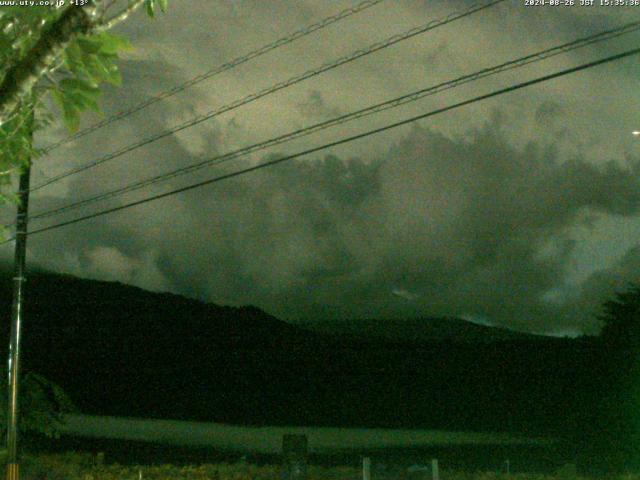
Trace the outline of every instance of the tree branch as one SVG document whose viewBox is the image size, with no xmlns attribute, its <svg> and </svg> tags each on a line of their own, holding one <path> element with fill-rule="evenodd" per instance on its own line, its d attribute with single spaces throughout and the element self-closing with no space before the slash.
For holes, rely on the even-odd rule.
<svg viewBox="0 0 640 480">
<path fill-rule="evenodd" d="M 22 100 L 33 88 L 38 81 L 51 67 L 58 56 L 76 36 L 90 33 L 94 25 L 93 13 L 94 7 L 91 1 L 87 7 L 74 6 L 67 8 L 60 18 L 43 31 L 38 41 L 22 60 L 18 62 L 8 70 L 0 85 L 0 125 L 5 123 L 19 107 Z"/>
<path fill-rule="evenodd" d="M 109 19 L 97 25 L 94 29 L 94 31 L 99 32 L 105 31 L 111 29 L 116 25 L 124 21 L 134 12 L 143 5 L 145 0 L 132 0 L 127 7 Z"/>
</svg>

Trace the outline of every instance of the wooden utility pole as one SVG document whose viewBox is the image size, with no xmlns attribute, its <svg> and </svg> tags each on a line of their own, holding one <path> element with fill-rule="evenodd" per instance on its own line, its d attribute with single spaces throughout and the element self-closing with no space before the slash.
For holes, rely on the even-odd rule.
<svg viewBox="0 0 640 480">
<path fill-rule="evenodd" d="M 23 315 L 26 251 L 27 231 L 31 160 L 30 157 L 25 163 L 20 174 L 18 195 L 19 199 L 17 210 L 14 264 L 12 313 L 8 365 L 7 440 L 7 480 L 19 480 L 19 464 L 17 444 L 18 440 L 18 409 L 20 342 L 21 323 Z M 30 135 L 32 134 L 33 120 L 33 112 L 29 121 Z"/>
</svg>

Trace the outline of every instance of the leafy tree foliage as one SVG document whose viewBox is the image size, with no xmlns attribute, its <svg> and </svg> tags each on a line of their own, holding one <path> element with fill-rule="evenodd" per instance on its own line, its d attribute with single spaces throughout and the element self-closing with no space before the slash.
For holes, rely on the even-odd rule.
<svg viewBox="0 0 640 480">
<path fill-rule="evenodd" d="M 611 349 L 624 350 L 626 354 L 637 353 L 640 351 L 640 286 L 632 286 L 627 290 L 616 295 L 616 298 L 608 301 L 604 304 L 604 313 L 600 316 L 603 326 L 600 335 L 601 340 Z"/>
<path fill-rule="evenodd" d="M 600 459 L 606 468 L 635 469 L 640 468 L 640 284 L 618 293 L 614 298 L 604 303 L 603 312 L 599 318 L 603 324 L 601 332 L 596 341 L 598 352 L 597 361 L 588 366 L 592 371 L 595 381 L 592 401 L 593 407 L 592 417 L 593 423 L 589 426 L 585 426 L 585 434 L 589 441 L 584 449 L 592 459 Z"/>
<path fill-rule="evenodd" d="M 64 414 L 76 411 L 76 407 L 66 393 L 59 386 L 39 375 L 30 372 L 23 378 L 20 388 L 20 410 L 19 427 L 22 433 L 34 433 L 56 438 L 59 436 Z M 0 398 L 0 412 L 4 413 L 7 409 L 7 397 L 4 393 Z M 6 432 L 6 415 L 2 414 L 0 418 L 0 430 L 4 436 Z M 2 376 L 0 383 L 0 392 L 5 393 L 7 389 L 6 376 Z"/>
<path fill-rule="evenodd" d="M 120 86 L 121 78 L 117 65 L 118 54 L 130 47 L 128 40 L 108 32 L 113 26 L 126 19 L 138 8 L 144 6 L 149 16 L 153 17 L 157 10 L 166 11 L 167 0 L 88 0 L 84 6 L 70 5 L 68 1 L 61 9 L 51 6 L 0 6 L 0 189 L 11 184 L 11 174 L 20 170 L 21 165 L 41 154 L 32 145 L 32 134 L 59 117 L 71 131 L 78 130 L 80 113 L 88 108 L 99 113 L 100 85 L 106 82 Z M 48 95 L 53 99 L 59 110 L 57 116 L 48 111 L 45 100 Z M 16 200 L 15 196 L 5 192 L 0 200 Z"/>
<path fill-rule="evenodd" d="M 116 24 L 125 20 L 138 8 L 144 6 L 149 16 L 153 17 L 158 9 L 165 12 L 168 0 L 88 0 L 84 6 L 71 5 L 69 1 L 61 8 L 42 6 L 0 6 L 0 188 L 5 190 L 0 195 L 0 201 L 17 201 L 17 196 L 6 191 L 11 184 L 12 173 L 18 173 L 24 165 L 41 154 L 33 146 L 32 138 L 34 133 L 59 117 L 71 131 L 78 129 L 80 113 L 87 109 L 99 112 L 100 85 L 106 82 L 120 86 L 121 78 L 117 65 L 118 54 L 130 47 L 128 40 L 107 32 Z M 50 436 L 56 436 L 63 414 L 73 410 L 73 405 L 61 388 L 37 374 L 29 373 L 21 383 L 20 412 L 20 429 Z M 49 95 L 60 110 L 58 116 L 48 110 L 46 99 Z M 0 412 L 6 412 L 6 395 L 0 393 Z M 7 392 L 6 377 L 0 374 L 0 392 Z M 6 416 L 0 413 L 0 429 L 6 429 Z"/>
</svg>

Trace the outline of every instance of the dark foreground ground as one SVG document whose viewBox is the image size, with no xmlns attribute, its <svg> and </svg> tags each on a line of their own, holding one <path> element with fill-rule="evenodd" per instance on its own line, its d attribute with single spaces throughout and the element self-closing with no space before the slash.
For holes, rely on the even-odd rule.
<svg viewBox="0 0 640 480">
<path fill-rule="evenodd" d="M 366 450 L 358 449 L 345 449 L 338 452 L 309 453 L 309 464 L 325 467 L 350 467 L 359 470 L 363 457 L 371 457 L 372 471 L 380 473 L 405 471 L 412 465 L 429 465 L 432 458 L 437 458 L 442 469 L 472 472 L 490 471 L 495 472 L 519 472 L 551 474 L 570 461 L 560 448 L 538 447 L 511 447 L 486 445 L 481 447 L 468 446 L 417 448 L 393 448 Z M 280 465 L 281 454 L 265 454 L 197 447 L 178 446 L 147 442 L 81 438 L 65 436 L 52 443 L 38 445 L 33 451 L 42 454 L 58 454 L 70 451 L 92 455 L 103 454 L 105 464 L 134 465 L 158 465 L 169 464 L 180 466 L 207 464 L 223 464 L 246 463 L 259 466 Z"/>
<path fill-rule="evenodd" d="M 28 480 L 34 479 L 99 480 L 143 479 L 170 480 L 280 480 L 282 469 L 279 462 L 263 463 L 254 463 L 252 459 L 242 459 L 231 463 L 224 461 L 210 461 L 206 463 L 172 464 L 167 463 L 149 464 L 121 464 L 107 461 L 100 456 L 75 452 L 67 452 L 59 454 L 47 454 L 41 453 L 24 458 L 21 468 L 21 478 Z M 553 480 L 590 478 L 596 480 L 640 480 L 639 475 L 611 475 L 586 477 L 578 474 L 572 467 L 566 466 L 550 474 L 536 473 L 508 473 L 503 470 L 487 469 L 464 470 L 440 467 L 440 478 L 450 480 Z M 307 480 L 356 480 L 362 478 L 362 472 L 359 464 L 334 466 L 328 465 L 310 464 L 307 469 Z M 373 461 L 371 476 L 372 480 L 426 480 L 432 478 L 429 471 L 413 471 L 388 465 L 384 468 L 380 463 Z"/>
</svg>

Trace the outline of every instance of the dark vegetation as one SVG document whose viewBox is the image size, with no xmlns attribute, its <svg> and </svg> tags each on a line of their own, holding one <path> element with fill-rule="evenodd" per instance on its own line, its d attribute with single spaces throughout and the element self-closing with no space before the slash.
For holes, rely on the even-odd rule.
<svg viewBox="0 0 640 480">
<path fill-rule="evenodd" d="M 233 308 L 216 306 L 170 294 L 153 293 L 122 284 L 87 280 L 41 272 L 29 276 L 22 348 L 24 371 L 34 371 L 63 387 L 83 413 L 106 415 L 211 421 L 252 425 L 356 426 L 517 432 L 526 435 L 549 435 L 564 438 L 567 456 L 596 465 L 606 454 L 606 465 L 630 466 L 634 460 L 640 399 L 635 394 L 640 384 L 640 369 L 637 361 L 640 291 L 633 289 L 606 305 L 606 326 L 600 338 L 565 339 L 500 335 L 490 341 L 457 341 L 452 337 L 414 342 L 312 332 L 287 324 L 254 307 Z M 11 290 L 8 278 L 0 287 L 0 307 L 6 319 L 10 311 Z M 2 335 L 8 339 L 8 323 L 2 322 Z M 7 355 L 4 340 L 1 353 Z"/>
</svg>

